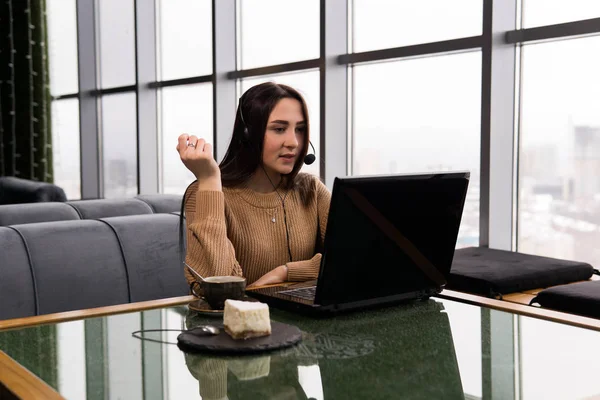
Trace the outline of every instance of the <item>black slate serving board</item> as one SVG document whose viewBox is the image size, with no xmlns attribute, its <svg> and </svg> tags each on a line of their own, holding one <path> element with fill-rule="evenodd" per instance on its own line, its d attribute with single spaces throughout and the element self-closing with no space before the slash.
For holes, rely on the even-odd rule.
<svg viewBox="0 0 600 400">
<path fill-rule="evenodd" d="M 235 340 L 230 337 L 225 331 L 222 324 L 215 324 L 220 330 L 219 335 L 206 335 L 190 333 L 190 331 L 185 331 L 178 335 L 178 345 L 183 351 L 190 352 L 203 352 L 229 354 L 248 354 L 274 350 L 289 347 L 301 341 L 302 337 L 300 329 L 295 326 L 277 322 L 271 322 L 271 335 L 257 338 Z"/>
</svg>

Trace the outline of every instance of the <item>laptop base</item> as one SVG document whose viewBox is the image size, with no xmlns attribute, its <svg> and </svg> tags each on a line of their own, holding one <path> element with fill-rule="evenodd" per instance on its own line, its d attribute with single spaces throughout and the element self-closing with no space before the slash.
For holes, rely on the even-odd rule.
<svg viewBox="0 0 600 400">
<path fill-rule="evenodd" d="M 350 311 L 362 310 L 395 305 L 412 301 L 424 301 L 429 299 L 433 295 L 438 294 L 440 290 L 430 289 L 432 290 L 410 292 L 389 296 L 337 304 L 323 305 L 316 304 L 312 301 L 280 293 L 298 287 L 306 287 L 312 285 L 316 285 L 316 281 L 295 286 L 276 286 L 246 291 L 247 295 L 267 304 L 272 307 L 308 316 L 322 317 L 326 317 Z"/>
</svg>

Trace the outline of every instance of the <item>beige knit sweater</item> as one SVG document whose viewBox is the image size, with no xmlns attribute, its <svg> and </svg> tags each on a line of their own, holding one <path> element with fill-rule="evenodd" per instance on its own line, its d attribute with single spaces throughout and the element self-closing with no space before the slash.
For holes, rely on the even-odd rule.
<svg viewBox="0 0 600 400">
<path fill-rule="evenodd" d="M 320 230 L 320 249 L 323 245 L 331 195 L 323 183 L 314 176 L 313 181 L 315 193 L 312 203 L 307 207 L 302 204 L 299 194 L 296 190 L 278 190 L 282 197 L 287 193 L 285 204 L 292 262 L 289 260 L 282 202 L 276 192 L 262 194 L 247 188 L 223 188 L 223 191 L 198 191 L 196 183 L 189 188 L 185 207 L 187 228 L 187 245 L 186 262 L 204 277 L 232 275 L 246 277 L 248 285 L 252 283 L 268 272 L 283 264 L 288 266 L 288 281 L 303 281 L 317 278 L 322 254 L 316 253 L 317 230 Z M 194 279 L 190 272 L 184 269 L 186 278 L 191 283 Z"/>
</svg>

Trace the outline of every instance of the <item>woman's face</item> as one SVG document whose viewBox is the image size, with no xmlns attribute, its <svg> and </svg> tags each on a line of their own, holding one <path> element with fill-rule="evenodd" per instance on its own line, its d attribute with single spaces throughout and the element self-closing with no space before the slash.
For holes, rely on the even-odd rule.
<svg viewBox="0 0 600 400">
<path fill-rule="evenodd" d="M 263 155 L 263 164 L 269 175 L 278 173 L 283 175 L 291 173 L 298 158 L 302 154 L 304 139 L 306 132 L 306 122 L 303 115 L 301 104 L 297 99 L 285 98 L 279 101 L 274 108 L 269 117 L 264 138 Z"/>
</svg>

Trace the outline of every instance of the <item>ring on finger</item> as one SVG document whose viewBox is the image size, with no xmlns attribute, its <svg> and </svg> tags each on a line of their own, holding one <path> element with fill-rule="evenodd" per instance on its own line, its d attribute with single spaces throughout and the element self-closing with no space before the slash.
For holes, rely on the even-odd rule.
<svg viewBox="0 0 600 400">
<path fill-rule="evenodd" d="M 188 143 L 188 147 L 191 147 L 196 148 L 196 143 L 190 143 L 192 142 Z"/>
</svg>

